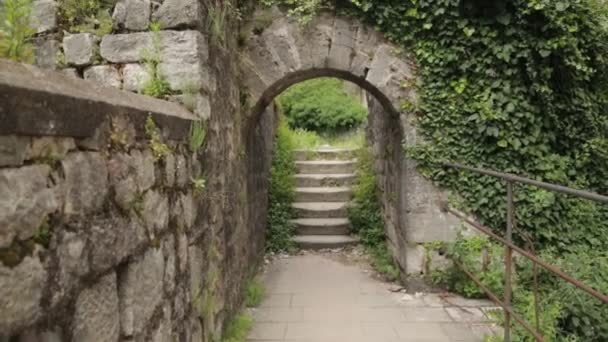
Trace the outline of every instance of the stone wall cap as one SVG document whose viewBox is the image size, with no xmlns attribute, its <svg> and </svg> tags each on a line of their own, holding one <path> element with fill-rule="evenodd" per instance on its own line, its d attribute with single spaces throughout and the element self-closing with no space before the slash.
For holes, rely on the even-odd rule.
<svg viewBox="0 0 608 342">
<path fill-rule="evenodd" d="M 185 120 L 189 121 L 196 120 L 195 116 L 182 106 L 174 103 L 113 88 L 100 85 L 93 82 L 68 77 L 61 73 L 7 60 L 0 60 L 0 135 L 13 134 L 38 135 L 60 135 L 82 137 L 90 136 L 94 130 L 108 115 L 132 114 L 152 114 L 156 116 L 163 116 L 167 119 L 175 118 L 179 121 Z M 79 123 L 69 122 L 76 119 Z"/>
</svg>

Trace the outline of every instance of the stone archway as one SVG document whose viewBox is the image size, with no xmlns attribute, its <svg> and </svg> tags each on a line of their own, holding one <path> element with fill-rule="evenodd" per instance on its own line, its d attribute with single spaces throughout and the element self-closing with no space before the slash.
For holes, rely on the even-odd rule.
<svg viewBox="0 0 608 342">
<path fill-rule="evenodd" d="M 401 49 L 392 44 L 372 28 L 353 18 L 342 17 L 329 13 L 321 13 L 304 28 L 277 8 L 257 11 L 242 33 L 246 39 L 241 61 L 245 85 L 249 93 L 248 103 L 251 107 L 245 127 L 246 131 L 255 131 L 275 97 L 294 84 L 317 77 L 334 77 L 355 83 L 367 91 L 369 107 L 368 139 L 373 150 L 387 232 L 391 247 L 398 262 L 407 273 L 421 273 L 424 269 L 424 243 L 435 241 L 448 241 L 455 238 L 458 221 L 447 216 L 440 209 L 445 196 L 417 172 L 415 161 L 405 158 L 401 144 L 415 145 L 417 137 L 415 128 L 411 123 L 413 113 L 399 111 L 404 102 L 412 103 L 418 99 L 413 87 L 415 76 L 415 64 L 401 53 Z"/>
</svg>

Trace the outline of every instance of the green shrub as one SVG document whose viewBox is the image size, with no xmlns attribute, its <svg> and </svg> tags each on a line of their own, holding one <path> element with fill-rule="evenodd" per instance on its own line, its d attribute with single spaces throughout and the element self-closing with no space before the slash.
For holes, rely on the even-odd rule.
<svg viewBox="0 0 608 342">
<path fill-rule="evenodd" d="M 34 60 L 34 49 L 31 43 L 31 39 L 35 31 L 30 26 L 30 20 L 32 5 L 31 0 L 4 0 L 0 7 L 0 58 L 6 58 L 21 62 L 32 63 Z"/>
<path fill-rule="evenodd" d="M 356 99 L 349 96 L 344 90 L 342 81 L 337 79 L 321 78 L 300 83 L 292 87 L 282 94 L 278 99 L 291 128 L 298 128 L 323 133 L 328 133 L 348 130 L 362 125 L 366 121 L 367 111 Z"/>
<path fill-rule="evenodd" d="M 358 235 L 367 252 L 371 258 L 371 262 L 374 269 L 391 281 L 399 280 L 400 275 L 400 269 L 395 263 L 392 254 L 387 245 L 385 231 L 385 226 L 383 221 L 381 208 L 377 196 L 377 185 L 375 176 L 373 170 L 373 157 L 369 148 L 365 146 L 359 149 L 357 167 L 357 179 L 353 188 L 353 198 L 348 209 L 348 214 L 351 225 L 351 232 Z"/>
<path fill-rule="evenodd" d="M 248 283 L 245 293 L 245 305 L 250 308 L 259 306 L 263 299 L 265 294 L 265 289 L 264 284 L 259 281 L 254 279 Z"/>
<path fill-rule="evenodd" d="M 60 18 L 68 31 L 84 33 L 85 32 L 97 34 L 99 36 L 111 33 L 113 28 L 112 17 L 111 19 L 110 11 L 117 1 L 115 0 L 60 0 L 59 9 Z"/>
<path fill-rule="evenodd" d="M 277 132 L 272 164 L 269 191 L 268 225 L 266 233 L 267 251 L 275 252 L 282 251 L 288 251 L 295 247 L 291 239 L 295 233 L 295 227 L 291 222 L 293 215 L 292 204 L 295 198 L 295 168 L 294 145 L 292 134 L 282 117 Z"/>
<path fill-rule="evenodd" d="M 222 342 L 245 342 L 248 333 L 253 325 L 253 319 L 249 315 L 245 314 L 239 314 L 231 320 L 228 324 L 222 339 Z"/>
</svg>

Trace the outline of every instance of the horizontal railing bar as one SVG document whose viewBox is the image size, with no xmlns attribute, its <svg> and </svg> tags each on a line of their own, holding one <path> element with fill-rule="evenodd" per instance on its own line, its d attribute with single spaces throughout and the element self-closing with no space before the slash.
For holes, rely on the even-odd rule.
<svg viewBox="0 0 608 342">
<path fill-rule="evenodd" d="M 537 341 L 541 342 L 545 341 L 542 335 L 531 327 L 522 317 L 515 313 L 512 307 L 508 306 L 502 301 L 488 288 L 478 279 L 470 272 L 460 263 L 454 260 L 453 262 L 472 280 L 479 286 L 494 303 L 500 306 L 505 310 L 519 323 L 529 332 L 534 336 Z"/>
<path fill-rule="evenodd" d="M 547 263 L 539 258 L 535 255 L 521 248 L 514 244 L 507 241 L 503 238 L 494 233 L 488 228 L 481 225 L 471 219 L 462 213 L 451 208 L 447 208 L 447 211 L 463 220 L 483 233 L 510 247 L 521 255 L 529 259 L 544 268 L 550 271 L 578 288 L 584 291 L 608 305 L 608 296 L 598 291 L 578 280 L 572 277 L 558 268 Z"/>
<path fill-rule="evenodd" d="M 587 191 L 575 189 L 559 185 L 538 181 L 512 174 L 499 172 L 490 170 L 472 167 L 449 162 L 441 163 L 448 167 L 470 171 L 476 173 L 499 178 L 510 181 L 517 182 L 534 186 L 556 192 L 563 193 L 590 200 L 604 203 L 608 203 L 608 196 L 606 196 Z"/>
</svg>

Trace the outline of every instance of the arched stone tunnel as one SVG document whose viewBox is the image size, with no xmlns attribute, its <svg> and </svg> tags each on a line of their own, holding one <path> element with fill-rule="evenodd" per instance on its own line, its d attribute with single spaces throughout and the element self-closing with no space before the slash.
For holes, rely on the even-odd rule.
<svg viewBox="0 0 608 342">
<path fill-rule="evenodd" d="M 413 124 L 415 113 L 400 109 L 412 107 L 402 105 L 417 102 L 415 64 L 399 47 L 389 42 L 379 33 L 367 25 L 352 18 L 343 17 L 327 12 L 317 16 L 305 27 L 275 8 L 257 10 L 244 28 L 247 39 L 244 50 L 240 56 L 244 74 L 245 85 L 249 91 L 248 102 L 251 106 L 245 131 L 250 133 L 252 127 L 260 127 L 260 121 L 273 115 L 267 110 L 277 96 L 292 85 L 314 78 L 323 77 L 334 77 L 356 84 L 367 92 L 367 101 L 369 105 L 369 123 L 366 136 L 372 148 L 386 227 L 390 245 L 396 259 L 406 274 L 418 274 L 423 272 L 424 243 L 435 241 L 448 241 L 455 238 L 457 221 L 443 213 L 440 207 L 446 196 L 416 171 L 416 163 L 404 155 L 403 144 L 412 146 L 418 143 L 416 129 Z M 259 27 L 260 23 L 267 23 L 268 27 Z"/>
</svg>

